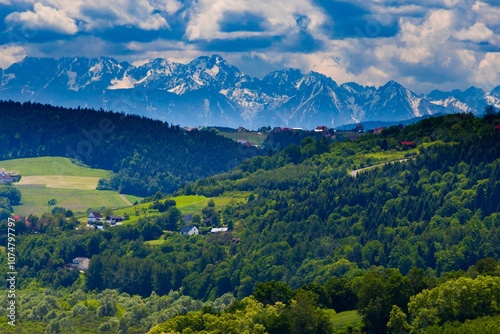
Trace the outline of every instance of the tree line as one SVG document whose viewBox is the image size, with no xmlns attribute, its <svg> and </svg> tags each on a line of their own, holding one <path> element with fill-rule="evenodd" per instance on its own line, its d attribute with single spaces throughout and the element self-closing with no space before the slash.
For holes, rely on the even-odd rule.
<svg viewBox="0 0 500 334">
<path fill-rule="evenodd" d="M 187 182 L 218 173 L 230 170 L 246 158 L 252 157 L 259 152 L 254 148 L 246 147 L 209 131 L 184 131 L 181 127 L 161 121 L 134 115 L 82 108 L 70 109 L 28 102 L 22 103 L 7 101 L 0 101 L 0 143 L 0 160 L 45 156 L 60 156 L 74 159 L 91 167 L 111 170 L 116 174 L 110 179 L 99 180 L 99 189 L 115 189 L 121 192 L 141 196 L 148 196 L 160 191 L 167 193 L 175 190 Z"/>
</svg>

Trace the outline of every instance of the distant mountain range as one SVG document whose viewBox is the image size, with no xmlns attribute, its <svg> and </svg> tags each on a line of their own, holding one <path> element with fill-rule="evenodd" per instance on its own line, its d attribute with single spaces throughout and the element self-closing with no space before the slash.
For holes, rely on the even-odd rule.
<svg viewBox="0 0 500 334">
<path fill-rule="evenodd" d="M 138 114 L 186 126 L 209 125 L 255 128 L 266 125 L 311 128 L 322 125 L 333 127 L 356 122 L 377 121 L 395 122 L 438 113 L 470 112 L 476 114 L 481 114 L 488 103 L 500 108 L 500 85 L 488 93 L 479 88 L 471 87 L 464 91 L 456 90 L 445 92 L 436 90 L 427 95 L 418 95 L 392 80 L 379 88 L 351 83 L 339 85 L 329 77 L 316 72 L 303 73 L 297 69 L 287 69 L 269 73 L 263 79 L 253 78 L 241 72 L 218 55 L 199 57 L 187 64 L 174 63 L 164 59 L 156 59 L 137 66 L 108 57 L 96 58 L 65 58 L 57 59 L 28 57 L 4 70 L 0 69 L 0 99 L 46 103 L 70 107 L 87 107 Z"/>
</svg>

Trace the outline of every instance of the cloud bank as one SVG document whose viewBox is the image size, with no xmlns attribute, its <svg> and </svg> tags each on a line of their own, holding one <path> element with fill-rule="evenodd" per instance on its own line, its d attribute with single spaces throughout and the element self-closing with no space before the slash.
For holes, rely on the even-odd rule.
<svg viewBox="0 0 500 334">
<path fill-rule="evenodd" d="M 368 2 L 359 0 L 276 0 L 272 2 L 261 0 L 113 0 L 0 0 L 0 67 L 4 68 L 28 55 L 40 57 L 87 56 L 112 56 L 122 60 L 135 61 L 162 57 L 181 62 L 187 62 L 198 56 L 217 53 L 249 75 L 261 77 L 270 71 L 294 66 L 305 72 L 313 70 L 330 76 L 339 83 L 351 81 L 377 86 L 393 79 L 418 92 L 427 92 L 432 89 L 466 88 L 475 85 L 488 90 L 500 84 L 500 4 L 493 0 L 436 0 L 408 1 L 380 0 Z"/>
</svg>

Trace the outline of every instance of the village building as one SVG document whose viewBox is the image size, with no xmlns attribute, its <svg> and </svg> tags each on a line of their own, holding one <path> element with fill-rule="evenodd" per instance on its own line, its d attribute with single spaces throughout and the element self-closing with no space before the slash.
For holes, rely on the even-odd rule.
<svg viewBox="0 0 500 334">
<path fill-rule="evenodd" d="M 228 230 L 228 228 L 212 228 L 210 232 L 211 233 L 216 233 L 227 232 Z"/>
<path fill-rule="evenodd" d="M 121 216 L 109 215 L 107 216 L 106 217 L 106 222 L 112 225 L 123 222 L 124 218 L 124 217 Z"/>
<path fill-rule="evenodd" d="M 88 224 L 92 224 L 101 223 L 103 222 L 103 218 L 101 214 L 98 212 L 91 212 L 88 217 L 87 222 Z"/>
<path fill-rule="evenodd" d="M 182 235 L 199 235 L 199 231 L 197 227 L 195 226 L 183 226 L 179 232 Z"/>
<path fill-rule="evenodd" d="M 0 183 L 11 183 L 15 181 L 13 177 L 9 175 L 5 174 L 5 172 L 1 171 L 0 172 Z"/>
<path fill-rule="evenodd" d="M 328 127 L 326 126 L 317 126 L 315 130 L 314 128 L 314 132 L 316 132 L 327 133 L 328 131 Z"/>
<path fill-rule="evenodd" d="M 84 271 L 89 269 L 90 261 L 90 259 L 86 257 L 77 257 L 72 260 L 72 265 L 73 267 L 78 269 Z"/>
</svg>

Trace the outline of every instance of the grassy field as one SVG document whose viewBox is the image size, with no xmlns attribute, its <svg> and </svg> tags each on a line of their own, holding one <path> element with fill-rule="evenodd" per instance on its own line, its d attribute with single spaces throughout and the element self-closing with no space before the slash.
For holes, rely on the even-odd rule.
<svg viewBox="0 0 500 334">
<path fill-rule="evenodd" d="M 405 155 L 412 154 L 417 154 L 419 150 L 415 149 L 408 149 L 410 150 L 402 151 L 385 151 L 373 153 L 368 153 L 363 155 L 363 157 L 371 159 L 374 163 L 381 163 L 398 160 L 406 158 L 405 157 Z"/>
<path fill-rule="evenodd" d="M 216 209 L 221 209 L 233 201 L 238 202 L 246 202 L 250 193 L 242 192 L 233 192 L 223 196 L 211 198 L 199 195 L 179 196 L 170 198 L 176 201 L 176 207 L 181 211 L 183 215 L 192 214 L 201 214 L 202 209 L 207 206 L 209 200 L 213 200 L 215 204 Z M 130 219 L 124 222 L 126 223 L 132 223 L 137 222 L 140 218 L 157 216 L 161 214 L 158 211 L 149 209 L 151 203 L 141 203 L 131 207 L 121 208 L 113 211 L 113 215 L 119 215 L 123 216 L 128 213 Z"/>
<path fill-rule="evenodd" d="M 95 177 L 67 176 L 55 175 L 46 175 L 42 176 L 26 176 L 21 178 L 20 182 L 16 183 L 16 186 L 37 185 L 44 186 L 48 188 L 80 189 L 85 190 L 92 190 L 96 189 L 98 182 L 99 178 Z"/>
<path fill-rule="evenodd" d="M 22 215 L 35 214 L 39 215 L 44 212 L 49 212 L 54 208 L 46 203 L 50 200 L 55 198 L 58 206 L 73 210 L 76 215 L 83 215 L 88 208 L 97 210 L 103 207 L 110 208 L 120 208 L 128 205 L 117 192 L 95 190 L 99 179 L 111 176 L 112 172 L 106 170 L 89 168 L 73 164 L 69 159 L 60 157 L 40 157 L 36 158 L 19 159 L 0 161 L 0 170 L 16 172 L 22 176 L 20 182 L 13 185 L 21 191 L 22 197 L 22 205 L 14 207 L 14 213 Z M 127 194 L 126 199 L 133 203 L 141 199 Z"/>
<path fill-rule="evenodd" d="M 367 167 L 383 166 L 382 164 L 404 160 L 408 158 L 408 156 L 414 156 L 418 154 L 418 148 L 402 151 L 388 151 L 374 152 L 363 154 L 358 154 L 351 157 L 355 165 L 353 169 L 364 169 L 362 168 L 371 169 Z"/>
<path fill-rule="evenodd" d="M 126 205 L 116 192 L 112 191 L 91 190 L 81 189 L 49 188 L 42 186 L 29 186 L 16 186 L 21 192 L 23 205 L 18 206 L 14 206 L 14 213 L 19 215 L 38 214 L 45 212 L 50 212 L 54 206 L 50 206 L 46 203 L 51 199 L 56 199 L 57 203 L 56 206 L 62 207 L 73 210 L 76 215 L 85 213 L 88 208 L 97 210 L 103 207 L 110 208 L 118 208 Z"/>
<path fill-rule="evenodd" d="M 333 310 L 327 310 L 327 313 L 332 323 L 335 332 L 339 331 L 343 331 L 345 329 L 349 326 L 355 328 L 361 325 L 362 318 L 357 312 L 356 310 L 346 311 L 337 313 Z"/>
<path fill-rule="evenodd" d="M 262 145 L 268 135 L 267 133 L 255 132 L 220 132 L 218 133 L 222 135 L 235 141 L 236 141 L 241 138 L 245 139 L 253 145 Z"/>
<path fill-rule="evenodd" d="M 16 172 L 24 177 L 27 176 L 43 176 L 47 175 L 68 176 L 103 178 L 109 177 L 112 173 L 110 171 L 79 166 L 72 163 L 69 159 L 60 157 L 38 157 L 36 158 L 32 158 L 8 160 L 0 161 L 0 170 Z"/>
</svg>

